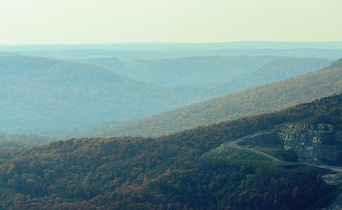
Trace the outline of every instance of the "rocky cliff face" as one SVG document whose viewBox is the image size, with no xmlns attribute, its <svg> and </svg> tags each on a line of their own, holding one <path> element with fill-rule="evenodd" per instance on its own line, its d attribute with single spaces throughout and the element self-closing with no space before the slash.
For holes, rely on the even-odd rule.
<svg viewBox="0 0 342 210">
<path fill-rule="evenodd" d="M 259 150 L 268 150 L 279 149 L 292 150 L 297 154 L 299 162 L 316 165 L 342 165 L 342 132 L 330 124 L 316 124 L 299 123 L 295 124 L 287 124 L 279 126 L 271 130 L 263 131 L 237 140 L 237 144 L 243 147 L 253 148 Z"/>
<path fill-rule="evenodd" d="M 297 124 L 286 125 L 280 130 L 279 136 L 282 140 L 284 149 L 292 149 L 298 156 L 299 162 L 314 164 L 323 164 L 342 165 L 342 131 L 336 130 L 334 126 L 329 124 L 309 124 L 299 123 Z"/>
</svg>

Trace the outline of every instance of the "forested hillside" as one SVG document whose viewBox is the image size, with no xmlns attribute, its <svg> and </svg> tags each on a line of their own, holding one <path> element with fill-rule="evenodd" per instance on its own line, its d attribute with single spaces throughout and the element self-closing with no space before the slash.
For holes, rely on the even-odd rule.
<svg viewBox="0 0 342 210">
<path fill-rule="evenodd" d="M 120 71 L 115 71 L 90 64 L 39 57 L 11 56 L 1 56 L 0 61 L 0 131 L 10 134 L 37 134 L 53 136 L 60 138 L 78 135 L 85 130 L 97 130 L 109 127 L 105 122 L 112 126 L 133 119 L 164 112 L 174 108 L 199 102 L 232 92 L 290 76 L 300 74 L 317 69 L 332 62 L 328 59 L 287 58 L 283 59 L 269 56 L 249 57 L 191 57 L 179 59 L 153 60 L 136 60 L 122 61 L 110 59 Z M 93 59 L 106 66 L 107 59 Z M 153 83 L 154 78 L 159 81 L 152 84 L 135 81 L 140 79 Z M 174 88 L 158 86 L 165 83 L 166 86 L 175 86 Z M 254 71 L 263 66 L 258 74 Z M 175 87 L 179 85 L 185 85 L 188 87 Z M 84 50 L 85 55 L 90 52 Z M 260 76 L 254 76 L 255 72 Z M 94 52 L 98 56 L 102 55 Z M 146 79 L 152 77 L 152 80 Z M 123 76 L 126 71 L 127 75 Z M 132 74 L 136 74 L 133 78 Z"/>
<path fill-rule="evenodd" d="M 156 136 L 192 128 L 201 125 L 207 125 L 233 119 L 236 119 L 245 116 L 263 113 L 281 109 L 292 106 L 296 104 L 308 102 L 315 99 L 328 96 L 332 94 L 342 92 L 342 67 L 337 67 L 331 66 L 331 67 L 321 70 L 275 83 L 262 86 L 235 93 L 222 97 L 175 110 L 158 115 L 139 120 L 126 124 L 113 127 L 99 133 L 100 136 L 129 135 Z"/>
<path fill-rule="evenodd" d="M 257 159 L 253 157 L 237 160 L 211 156 L 206 154 L 226 142 L 281 125 L 302 122 L 316 124 L 331 124 L 337 132 L 341 132 L 342 95 L 337 95 L 281 111 L 222 123 L 206 127 L 202 127 L 159 138 L 112 138 L 74 139 L 52 143 L 48 145 L 28 150 L 19 154 L 14 152 L 3 156 L 4 161 L 0 166 L 0 204 L 2 208 L 29 209 L 50 209 L 54 208 L 71 209 L 85 208 L 112 209 L 275 209 L 319 209 L 328 205 L 338 192 L 336 187 L 325 183 L 320 177 L 325 170 L 300 164 L 261 159 Z"/>
<path fill-rule="evenodd" d="M 320 69 L 330 65 L 332 61 L 328 59 L 316 58 L 299 58 L 268 56 L 232 56 L 228 57 L 218 56 L 208 56 L 206 57 L 189 57 L 173 59 L 140 59 L 121 61 L 115 58 L 98 58 L 83 60 L 79 61 L 100 66 L 114 71 L 129 78 L 161 86 L 173 88 L 177 93 L 188 96 L 191 98 L 210 99 L 226 95 L 230 93 L 243 90 L 261 85 L 286 79 Z"/>
<path fill-rule="evenodd" d="M 330 66 L 330 68 L 341 68 L 342 66 L 342 58 L 341 58 L 335 62 L 333 62 Z"/>
</svg>

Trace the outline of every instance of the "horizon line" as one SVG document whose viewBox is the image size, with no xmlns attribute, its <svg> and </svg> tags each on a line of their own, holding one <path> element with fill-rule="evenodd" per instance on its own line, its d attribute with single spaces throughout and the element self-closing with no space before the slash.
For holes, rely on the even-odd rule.
<svg viewBox="0 0 342 210">
<path fill-rule="evenodd" d="M 47 46 L 66 45 L 127 45 L 148 44 L 192 44 L 196 45 L 207 44 L 223 44 L 244 43 L 299 43 L 303 44 L 320 43 L 342 43 L 342 40 L 338 41 L 339 40 L 333 41 L 275 41 L 259 40 L 256 40 L 252 41 L 233 41 L 201 42 L 187 42 L 159 41 L 149 41 L 143 42 L 145 41 L 138 42 L 140 41 L 134 42 L 107 42 L 79 43 L 32 43 L 4 44 L 0 43 L 0 46 Z"/>
</svg>

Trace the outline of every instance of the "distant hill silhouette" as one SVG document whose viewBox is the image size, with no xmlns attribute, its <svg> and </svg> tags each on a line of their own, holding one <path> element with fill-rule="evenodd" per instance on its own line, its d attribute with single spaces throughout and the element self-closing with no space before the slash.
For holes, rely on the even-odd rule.
<svg viewBox="0 0 342 210">
<path fill-rule="evenodd" d="M 116 119 L 133 118 L 158 113 L 176 107 L 193 102 L 189 97 L 179 94 L 174 91 L 164 88 L 132 80 L 119 75 L 112 71 L 100 67 L 73 62 L 52 59 L 31 57 L 16 56 L 14 57 L 0 57 L 0 81 L 1 85 L 0 106 L 0 130 L 26 133 L 46 131 L 50 134 L 55 130 L 66 131 L 71 128 L 83 126 L 94 122 L 112 119 Z"/>
<path fill-rule="evenodd" d="M 121 73 L 91 64 L 39 57 L 15 56 L 1 56 L 0 61 L 1 84 L 0 107 L 0 131 L 11 134 L 34 134 L 53 135 L 59 138 L 71 135 L 78 135 L 81 130 L 94 130 L 91 125 L 108 120 L 112 124 L 117 124 L 128 119 L 135 119 L 149 115 L 161 113 L 171 109 L 195 103 L 236 91 L 286 77 L 295 75 L 314 70 L 331 62 L 326 59 L 287 58 L 286 60 L 267 56 L 263 57 L 205 57 L 144 61 L 131 61 L 124 63 L 116 59 L 96 59 L 98 63 L 111 64 L 117 67 L 128 65 L 137 67 L 132 71 L 136 73 L 140 70 L 155 69 L 151 72 L 159 72 L 156 76 L 168 77 L 171 82 L 179 81 L 180 83 L 189 85 L 198 84 L 194 78 L 198 78 L 199 83 L 215 81 L 215 78 L 223 78 L 217 84 L 169 88 L 137 81 L 139 74 L 132 79 L 125 76 Z M 274 68 L 271 64 L 263 68 L 265 73 L 260 72 L 258 77 L 253 77 L 254 68 L 277 61 L 281 64 Z M 173 71 L 169 72 L 173 67 L 180 74 L 172 79 L 170 75 L 175 75 Z M 235 77 L 230 74 L 245 74 L 247 78 Z M 268 77 L 274 74 L 278 75 L 271 80 Z M 218 84 L 228 80 L 234 81 L 219 85 Z M 104 125 L 100 123 L 102 128 L 109 127 Z M 280 71 L 283 75 L 274 73 Z"/>
<path fill-rule="evenodd" d="M 122 125 L 110 128 L 98 133 L 102 136 L 125 135 L 157 136 L 192 128 L 201 125 L 206 125 L 239 118 L 245 116 L 253 115 L 278 110 L 292 106 L 296 104 L 305 103 L 323 97 L 342 92 L 342 67 L 336 68 L 328 68 L 271 84 L 269 84 L 224 96 L 219 98 L 177 109 L 155 116 L 145 118 Z"/>
</svg>

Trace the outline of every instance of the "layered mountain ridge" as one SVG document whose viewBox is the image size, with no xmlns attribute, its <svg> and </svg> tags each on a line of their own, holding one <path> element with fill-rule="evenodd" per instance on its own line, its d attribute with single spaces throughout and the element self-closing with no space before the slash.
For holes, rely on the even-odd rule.
<svg viewBox="0 0 342 210">
<path fill-rule="evenodd" d="M 108 69 L 91 64 L 40 57 L 16 56 L 1 56 L 0 61 L 0 108 L 0 131 L 10 134 L 28 134 L 49 135 L 60 138 L 67 136 L 77 136 L 85 130 L 99 130 L 91 128 L 99 122 L 108 122 L 112 124 L 119 124 L 125 121 L 163 112 L 179 107 L 202 101 L 234 91 L 239 90 L 269 81 L 264 78 L 266 74 L 261 74 L 259 79 L 252 81 L 250 76 L 235 80 L 232 75 L 240 75 L 247 72 L 253 73 L 257 68 L 278 58 L 268 56 L 260 57 L 201 57 L 165 60 L 139 61 L 134 72 L 142 71 L 150 65 L 160 63 L 159 67 L 164 67 L 171 72 L 165 71 L 162 75 L 173 75 L 172 68 L 180 72 L 193 72 L 187 78 L 183 73 L 184 81 L 193 80 L 195 70 L 202 68 L 203 75 L 202 80 L 213 81 L 217 78 L 222 78 L 222 82 L 230 79 L 234 82 L 229 82 L 224 85 L 219 84 L 194 86 L 180 87 L 171 88 L 135 81 L 137 77 L 129 78 L 121 73 L 126 70 L 121 68 L 121 72 Z M 285 76 L 297 75 L 327 65 L 332 61 L 326 59 L 310 58 L 282 58 L 286 65 L 282 65 L 287 73 L 283 75 L 278 75 L 275 80 Z M 217 71 L 210 79 L 206 70 L 215 63 L 219 63 Z M 272 65 L 268 65 L 269 75 L 276 72 L 277 68 L 271 69 Z M 115 62 L 130 64 L 134 61 L 116 61 Z M 224 70 L 229 70 L 230 74 L 223 74 Z M 241 67 L 246 68 L 241 72 L 237 71 Z M 156 71 L 163 72 L 158 67 Z M 175 65 L 181 60 L 181 64 Z"/>
<path fill-rule="evenodd" d="M 111 128 L 99 133 L 99 135 L 107 136 L 114 135 L 131 135 L 156 136 L 183 130 L 202 125 L 207 125 L 233 119 L 236 119 L 245 116 L 263 113 L 278 110 L 301 103 L 305 103 L 318 98 L 324 97 L 342 92 L 342 67 L 328 68 L 313 72 L 286 80 L 249 89 L 245 91 L 238 92 L 215 99 L 200 103 L 181 108 L 162 114 L 146 118 Z"/>
</svg>

